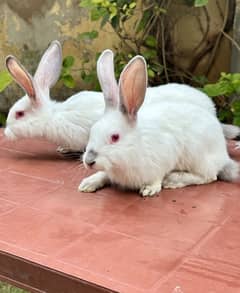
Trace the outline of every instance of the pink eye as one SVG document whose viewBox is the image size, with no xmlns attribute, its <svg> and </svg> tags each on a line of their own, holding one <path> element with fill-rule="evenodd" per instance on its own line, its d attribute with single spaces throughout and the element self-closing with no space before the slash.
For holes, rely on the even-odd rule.
<svg viewBox="0 0 240 293">
<path fill-rule="evenodd" d="M 115 134 L 111 135 L 111 143 L 116 143 L 119 139 L 119 134 Z"/>
<path fill-rule="evenodd" d="M 24 111 L 17 111 L 15 114 L 15 118 L 18 119 L 24 116 Z"/>
</svg>

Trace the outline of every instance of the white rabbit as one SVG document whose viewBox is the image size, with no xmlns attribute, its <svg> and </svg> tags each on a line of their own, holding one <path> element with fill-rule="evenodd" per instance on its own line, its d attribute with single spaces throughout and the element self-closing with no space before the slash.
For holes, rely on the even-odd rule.
<svg viewBox="0 0 240 293">
<path fill-rule="evenodd" d="M 189 103 L 203 108 L 216 117 L 216 109 L 214 104 L 212 100 L 203 92 L 188 85 L 173 83 L 169 83 L 169 84 L 152 87 L 148 87 L 146 91 L 146 96 L 144 102 L 144 106 L 150 103 L 159 103 L 168 102 L 179 103 L 179 107 L 183 103 Z M 112 83 L 111 95 L 117 96 L 118 95 L 118 89 L 114 75 L 113 52 L 107 48 L 100 56 L 97 63 L 97 71 L 99 80 L 102 87 L 103 93 L 104 91 L 103 87 L 108 83 Z M 222 124 L 223 131 L 226 139 L 240 139 L 240 127 L 228 124 Z M 110 68 L 107 76 L 104 72 L 109 68 Z M 113 93 L 114 90 L 117 91 Z"/>
<path fill-rule="evenodd" d="M 70 151 L 83 152 L 87 143 L 90 128 L 94 122 L 98 120 L 104 112 L 104 102 L 102 93 L 91 91 L 83 91 L 72 96 L 64 102 L 57 102 L 50 99 L 50 89 L 57 81 L 61 72 L 62 56 L 61 44 L 57 41 L 53 41 L 42 57 L 36 72 L 33 78 L 19 62 L 12 56 L 8 56 L 6 60 L 6 65 L 10 73 L 16 81 L 25 91 L 26 95 L 17 101 L 12 107 L 9 112 L 5 133 L 6 137 L 12 139 L 38 137 L 42 137 L 57 144 L 61 153 L 67 153 Z M 203 107 L 215 115 L 215 109 L 211 100 L 203 93 L 187 85 L 172 84 L 149 88 L 148 87 L 145 104 L 151 103 L 168 101 L 189 102 Z M 100 57 L 98 61 L 98 72 L 102 71 L 106 72 L 104 83 L 112 84 L 111 95 L 118 95 L 118 88 L 114 73 L 113 53 L 109 50 L 105 50 Z M 239 129 L 231 125 L 227 125 L 227 138 L 232 138 L 238 134 Z M 80 154 L 76 153 L 77 157 Z"/>
<path fill-rule="evenodd" d="M 220 124 L 216 117 L 199 106 L 195 106 L 190 103 L 166 103 L 155 103 L 142 107 L 146 91 L 147 81 L 146 63 L 143 57 L 137 56 L 130 61 L 121 74 L 119 82 L 119 98 L 115 95 L 111 95 L 111 84 L 104 83 L 106 71 L 100 72 L 100 81 L 105 98 L 106 108 L 104 116 L 92 126 L 90 136 L 83 159 L 85 166 L 98 171 L 97 173 L 84 179 L 79 186 L 79 191 L 86 192 L 92 192 L 110 183 L 116 184 L 124 188 L 137 189 L 142 196 L 151 196 L 159 192 L 162 187 L 171 188 L 183 187 L 188 185 L 203 184 L 215 181 L 218 177 L 224 180 L 238 180 L 240 171 L 238 164 L 229 157 L 222 129 Z"/>
<path fill-rule="evenodd" d="M 6 65 L 10 73 L 18 84 L 24 89 L 26 95 L 20 99 L 13 105 L 8 114 L 5 135 L 11 139 L 38 137 L 42 137 L 55 143 L 65 149 L 69 149 L 75 151 L 84 151 L 86 145 L 88 140 L 89 130 L 93 123 L 100 118 L 104 110 L 104 100 L 101 92 L 83 91 L 71 97 L 63 102 L 57 102 L 50 99 L 50 89 L 57 81 L 61 72 L 62 58 L 61 44 L 57 41 L 53 41 L 42 57 L 34 77 L 32 77 L 20 63 L 12 56 L 8 56 L 6 60 Z"/>
</svg>

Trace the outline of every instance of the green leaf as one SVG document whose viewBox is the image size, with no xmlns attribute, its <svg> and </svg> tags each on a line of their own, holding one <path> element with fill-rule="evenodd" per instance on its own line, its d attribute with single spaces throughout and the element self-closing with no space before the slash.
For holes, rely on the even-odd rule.
<svg viewBox="0 0 240 293">
<path fill-rule="evenodd" d="M 148 21 L 152 15 L 149 10 L 145 10 L 147 11 L 144 11 L 143 15 L 139 24 L 137 28 L 137 33 L 138 33 L 144 29 Z"/>
<path fill-rule="evenodd" d="M 150 68 L 147 69 L 147 70 L 149 78 L 154 78 L 155 76 L 155 72 Z"/>
<path fill-rule="evenodd" d="M 86 32 L 79 34 L 78 38 L 81 40 L 81 39 L 85 40 L 90 39 L 88 40 L 92 40 L 98 37 L 98 32 L 96 30 L 92 30 L 94 31 Z"/>
<path fill-rule="evenodd" d="M 98 20 L 102 17 L 106 10 L 104 9 L 95 8 L 91 10 L 91 19 L 92 21 L 96 21 Z"/>
<path fill-rule="evenodd" d="M 119 27 L 120 17 L 117 15 L 115 16 L 113 18 L 112 17 L 110 22 L 113 28 L 116 29 Z"/>
<path fill-rule="evenodd" d="M 145 42 L 147 46 L 154 48 L 156 48 L 157 44 L 157 41 L 155 37 L 151 35 L 150 35 L 146 38 Z"/>
<path fill-rule="evenodd" d="M 208 96 L 213 97 L 224 95 L 229 95 L 229 93 L 232 93 L 231 85 L 222 83 L 218 83 L 214 84 L 208 84 L 204 86 L 203 90 Z"/>
<path fill-rule="evenodd" d="M 129 4 L 129 8 L 132 9 L 134 9 L 136 6 L 136 2 L 133 2 Z"/>
<path fill-rule="evenodd" d="M 113 6 L 112 7 L 111 6 L 109 10 L 110 12 L 110 19 L 111 19 L 117 15 L 118 11 L 117 12 L 117 7 Z"/>
<path fill-rule="evenodd" d="M 74 88 L 75 86 L 75 82 L 72 76 L 69 74 L 70 75 L 66 75 L 62 77 L 63 82 L 66 87 L 70 88 Z"/>
<path fill-rule="evenodd" d="M 91 8 L 94 4 L 93 5 L 92 0 L 81 0 L 81 1 L 79 5 L 80 7 L 85 8 Z"/>
<path fill-rule="evenodd" d="M 240 117 L 240 100 L 238 100 L 234 101 L 231 105 L 231 108 L 233 112 L 234 113 L 238 113 Z"/>
<path fill-rule="evenodd" d="M 150 68 L 159 74 L 161 74 L 163 72 L 164 68 L 165 67 L 161 64 L 159 63 L 151 63 L 149 64 L 149 68 Z"/>
<path fill-rule="evenodd" d="M 63 66 L 64 68 L 68 68 L 72 67 L 75 61 L 75 60 L 73 56 L 66 56 L 63 61 Z"/>
<path fill-rule="evenodd" d="M 10 83 L 11 85 L 12 80 L 13 80 L 11 76 L 8 72 L 9 71 L 3 71 L 1 72 L 0 73 L 0 92 L 2 92 Z"/>
<path fill-rule="evenodd" d="M 233 123 L 235 125 L 240 126 L 240 116 L 236 116 L 235 118 L 234 116 Z"/>
<path fill-rule="evenodd" d="M 193 76 L 192 80 L 202 86 L 206 84 L 208 81 L 207 77 L 203 75 L 199 75 L 197 76 Z"/>
<path fill-rule="evenodd" d="M 141 54 L 146 58 L 144 59 L 148 59 L 146 60 L 153 58 L 157 56 L 157 54 L 156 50 L 149 50 L 151 49 L 147 50 Z"/>
<path fill-rule="evenodd" d="M 102 15 L 102 19 L 100 24 L 100 28 L 103 28 L 108 21 L 109 21 L 110 17 L 108 12 L 106 12 Z"/>
<path fill-rule="evenodd" d="M 232 112 L 228 109 L 220 109 L 218 113 L 219 120 L 223 122 L 224 121 L 231 120 L 232 118 Z"/>
<path fill-rule="evenodd" d="M 89 83 L 94 82 L 96 79 L 96 75 L 93 73 L 88 73 L 90 74 L 86 74 L 83 79 L 85 81 L 83 82 Z"/>
<path fill-rule="evenodd" d="M 195 0 L 194 3 L 195 8 L 196 7 L 200 7 L 205 6 L 208 4 L 208 0 Z"/>
</svg>

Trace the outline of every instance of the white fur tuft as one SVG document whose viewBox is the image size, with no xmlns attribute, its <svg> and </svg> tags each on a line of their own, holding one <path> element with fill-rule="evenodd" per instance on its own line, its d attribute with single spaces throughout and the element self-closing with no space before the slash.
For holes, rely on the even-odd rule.
<svg viewBox="0 0 240 293">
<path fill-rule="evenodd" d="M 229 160 L 223 168 L 219 173 L 218 175 L 219 179 L 226 181 L 236 181 L 240 179 L 240 167 L 239 163 L 236 162 L 232 160 Z"/>
</svg>

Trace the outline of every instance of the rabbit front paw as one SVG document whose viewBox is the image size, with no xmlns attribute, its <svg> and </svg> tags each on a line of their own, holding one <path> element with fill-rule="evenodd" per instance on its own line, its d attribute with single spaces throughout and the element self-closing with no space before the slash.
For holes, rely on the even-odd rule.
<svg viewBox="0 0 240 293">
<path fill-rule="evenodd" d="M 108 178 L 104 172 L 98 172 L 94 174 L 84 179 L 83 179 L 78 188 L 78 191 L 83 192 L 90 193 L 94 192 L 99 189 L 106 185 L 108 182 L 109 181 Z"/>
<path fill-rule="evenodd" d="M 162 187 L 162 182 L 158 182 L 156 183 L 147 185 L 143 185 L 140 190 L 139 192 L 142 196 L 143 197 L 150 196 L 154 196 L 161 191 Z"/>
</svg>

